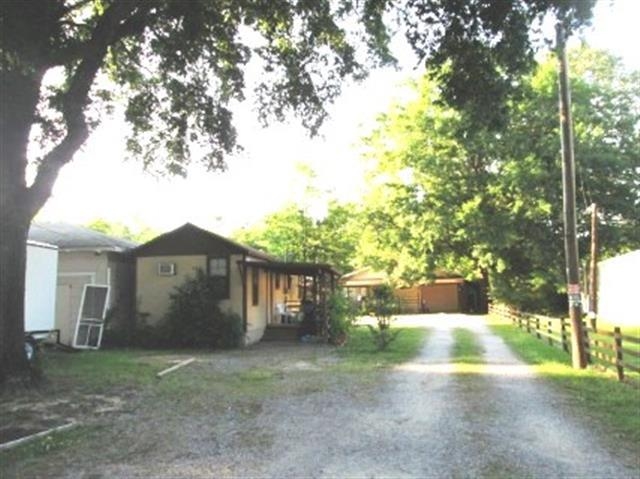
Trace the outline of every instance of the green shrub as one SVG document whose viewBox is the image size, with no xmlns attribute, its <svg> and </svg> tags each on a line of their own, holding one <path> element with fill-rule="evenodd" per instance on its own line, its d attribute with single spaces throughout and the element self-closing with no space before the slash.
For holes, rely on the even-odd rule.
<svg viewBox="0 0 640 479">
<path fill-rule="evenodd" d="M 334 344 L 340 344 L 345 341 L 357 317 L 357 307 L 346 295 L 342 290 L 338 289 L 331 294 L 328 301 L 329 323 L 329 341 Z"/>
<path fill-rule="evenodd" d="M 373 289 L 373 295 L 369 303 L 370 314 L 376 318 L 376 325 L 367 325 L 377 349 L 381 351 L 386 349 L 390 343 L 394 341 L 400 332 L 400 330 L 391 330 L 391 324 L 396 319 L 394 315 L 398 310 L 398 305 L 392 288 L 388 285 L 383 285 Z"/>
<path fill-rule="evenodd" d="M 165 332 L 168 345 L 172 347 L 216 347 L 227 348 L 240 346 L 243 338 L 243 331 L 241 318 L 235 314 L 231 314 L 221 311 L 218 304 L 218 287 L 214 281 L 201 270 L 197 270 L 195 277 L 189 278 L 171 294 L 169 309 L 165 319 L 165 323 L 161 328 Z"/>
</svg>

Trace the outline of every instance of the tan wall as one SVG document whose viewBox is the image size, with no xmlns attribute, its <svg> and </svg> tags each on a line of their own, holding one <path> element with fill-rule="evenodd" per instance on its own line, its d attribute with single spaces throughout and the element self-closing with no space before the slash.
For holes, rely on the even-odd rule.
<svg viewBox="0 0 640 479">
<path fill-rule="evenodd" d="M 93 252 L 59 252 L 58 275 L 60 276 L 66 273 L 87 273 L 93 275 L 94 283 L 99 284 L 107 284 L 107 276 L 108 260 L 107 253 L 101 253 L 97 254 Z"/>
<path fill-rule="evenodd" d="M 269 313 L 269 304 L 268 287 L 269 283 L 268 278 L 268 273 L 263 270 L 259 269 L 259 300 L 257 305 L 253 305 L 252 290 L 252 268 L 249 267 L 247 273 L 247 329 L 245 341 L 246 344 L 252 344 L 258 342 L 264 334 Z"/>
<path fill-rule="evenodd" d="M 242 283 L 242 274 L 237 262 L 242 261 L 243 257 L 242 255 L 232 255 L 229 257 L 230 295 L 229 299 L 220 301 L 220 306 L 222 310 L 236 314 L 242 317 L 243 312 L 242 305 L 243 292 Z"/>
<path fill-rule="evenodd" d="M 167 311 L 169 304 L 169 297 L 176 287 L 184 283 L 187 277 L 194 277 L 195 271 L 199 268 L 206 270 L 206 255 L 195 255 L 193 256 L 174 256 L 142 257 L 136 258 L 136 295 L 138 312 L 148 314 L 147 320 L 148 324 L 155 324 L 163 318 Z M 160 262 L 176 263 L 176 275 L 170 276 L 158 276 L 158 266 Z"/>
</svg>

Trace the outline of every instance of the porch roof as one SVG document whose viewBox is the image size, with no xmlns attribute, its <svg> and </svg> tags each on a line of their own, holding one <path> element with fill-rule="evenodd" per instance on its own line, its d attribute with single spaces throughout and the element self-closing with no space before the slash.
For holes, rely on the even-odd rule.
<svg viewBox="0 0 640 479">
<path fill-rule="evenodd" d="M 324 263 L 296 262 L 274 261 L 255 261 L 248 257 L 246 263 L 258 265 L 264 269 L 272 271 L 296 275 L 314 276 L 320 273 L 328 273 L 335 276 L 341 275 L 331 265 Z"/>
</svg>

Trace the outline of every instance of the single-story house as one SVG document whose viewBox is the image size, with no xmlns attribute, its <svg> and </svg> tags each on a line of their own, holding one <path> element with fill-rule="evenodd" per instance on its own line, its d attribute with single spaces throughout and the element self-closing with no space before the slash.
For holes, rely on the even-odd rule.
<svg viewBox="0 0 640 479">
<path fill-rule="evenodd" d="M 268 254 L 198 227 L 189 223 L 157 237 L 134 250 L 136 276 L 135 285 L 137 316 L 150 325 L 158 324 L 164 317 L 169 307 L 171 293 L 198 269 L 219 280 L 221 288 L 220 308 L 242 317 L 246 345 L 260 341 L 266 333 L 267 337 L 282 338 L 281 331 L 291 332 L 294 336 L 299 330 L 296 318 L 303 309 L 314 308 L 318 327 L 316 334 L 326 334 L 327 318 L 323 306 L 335 284 L 338 274 L 329 265 L 323 264 L 283 262 Z"/>
<path fill-rule="evenodd" d="M 638 296 L 640 292 L 639 284 L 640 266 L 640 249 L 602 261 L 598 263 L 598 304 L 597 317 L 610 324 L 625 326 L 640 326 L 640 314 L 638 310 Z"/>
<path fill-rule="evenodd" d="M 55 326 L 60 332 L 60 343 L 77 348 L 99 348 L 104 322 L 104 315 L 108 315 L 113 321 L 128 321 L 128 316 L 133 309 L 133 284 L 134 272 L 132 259 L 127 252 L 138 245 L 134 242 L 110 236 L 85 227 L 63 223 L 32 223 L 29 233 L 29 240 L 55 245 L 58 249 Z"/>
<path fill-rule="evenodd" d="M 394 289 L 402 313 L 412 314 L 428 312 L 482 312 L 486 307 L 486 302 L 483 298 L 482 289 L 477 281 L 466 281 L 462 276 L 440 272 L 436 274 L 436 279 L 430 283 L 425 283 Z M 344 275 L 340 278 L 340 283 L 346 289 L 348 296 L 357 301 L 361 301 L 372 295 L 371 289 L 389 282 L 388 275 L 370 268 L 363 268 Z"/>
<path fill-rule="evenodd" d="M 55 329 L 56 288 L 58 261 L 58 249 L 55 245 L 27 240 L 26 259 L 25 288 L 25 332 L 38 336 L 45 335 Z"/>
</svg>

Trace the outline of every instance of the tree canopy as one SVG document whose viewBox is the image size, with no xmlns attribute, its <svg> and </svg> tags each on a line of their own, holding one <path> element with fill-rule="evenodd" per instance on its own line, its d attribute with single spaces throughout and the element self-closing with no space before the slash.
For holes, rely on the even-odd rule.
<svg viewBox="0 0 640 479">
<path fill-rule="evenodd" d="M 588 20 L 595 0 L 514 0 L 505 2 L 420 0 L 195 0 L 6 0 L 0 3 L 0 222 L 3 226 L 3 241 L 0 247 L 0 378 L 27 369 L 21 345 L 24 331 L 23 311 L 26 240 L 29 223 L 48 199 L 61 168 L 73 158 L 105 113 L 121 102 L 125 103 L 125 118 L 130 126 L 128 151 L 147 167 L 182 175 L 190 161 L 199 161 L 210 169 L 223 169 L 225 155 L 238 147 L 231 106 L 247 96 L 247 70 L 255 68 L 258 80 L 253 89 L 258 117 L 265 122 L 294 113 L 313 134 L 326 116 L 325 103 L 335 99 L 345 78 L 360 79 L 371 65 L 393 62 L 388 48 L 394 11 L 411 46 L 428 64 L 449 67 L 441 70 L 443 99 L 472 112 L 501 112 L 498 106 L 509 94 L 512 78 L 530 65 L 533 51 L 529 30 L 546 13 L 555 14 L 573 28 Z M 27 174 L 29 164 L 36 169 L 32 182 Z"/>
<path fill-rule="evenodd" d="M 412 280 L 429 278 L 436 269 L 456 271 L 471 277 L 486 272 L 490 274 L 493 296 L 527 308 L 551 308 L 559 306 L 557 293 L 564 289 L 561 167 L 559 153 L 556 65 L 555 59 L 549 58 L 531 75 L 522 78 L 521 92 L 508 103 L 509 119 L 503 129 L 497 130 L 455 110 L 440 105 L 438 85 L 426 78 L 415 84 L 416 99 L 405 105 L 400 105 L 380 119 L 378 128 L 368 140 L 375 166 L 371 183 L 375 185 L 368 199 L 368 224 L 363 241 L 363 254 L 368 261 L 386 268 L 398 277 Z M 638 72 L 627 73 L 615 58 L 603 52 L 583 47 L 570 52 L 575 128 L 575 148 L 578 167 L 578 198 L 583 212 L 593 200 L 602 208 L 600 240 L 603 254 L 610 255 L 636 247 L 640 242 L 640 219 L 637 214 L 640 207 L 640 92 Z M 581 251 L 587 251 L 588 217 L 579 214 Z"/>
<path fill-rule="evenodd" d="M 343 204 L 333 200 L 329 205 L 326 217 L 316 220 L 297 204 L 290 204 L 278 211 L 265 217 L 261 223 L 235 232 L 233 236 L 238 241 L 265 251 L 283 260 L 290 261 L 329 263 L 343 273 L 350 271 L 355 265 L 357 251 L 361 228 L 362 215 L 358 206 L 351 204 Z"/>
<path fill-rule="evenodd" d="M 140 243 L 144 243 L 158 236 L 160 233 L 147 226 L 131 226 L 119 221 L 108 221 L 102 218 L 96 218 L 85 225 L 89 228 L 114 237 L 126 239 Z"/>
</svg>

